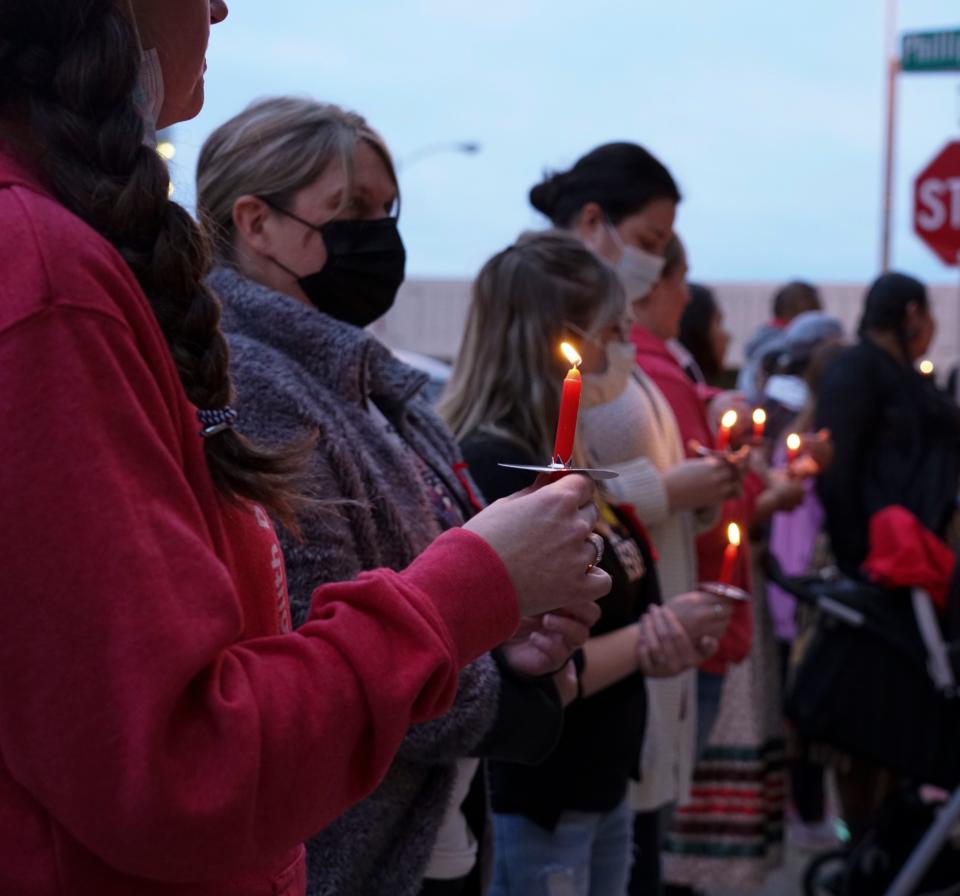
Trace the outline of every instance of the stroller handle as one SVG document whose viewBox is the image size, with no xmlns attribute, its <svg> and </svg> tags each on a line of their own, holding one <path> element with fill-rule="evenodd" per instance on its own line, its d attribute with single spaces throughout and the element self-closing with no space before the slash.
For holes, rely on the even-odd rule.
<svg viewBox="0 0 960 896">
<path fill-rule="evenodd" d="M 768 580 L 776 585 L 804 604 L 813 607 L 854 627 L 864 626 L 865 618 L 861 612 L 835 599 L 817 592 L 812 585 L 823 580 L 815 577 L 793 577 L 785 574 L 778 558 L 768 549 L 764 555 L 764 569 Z"/>
</svg>

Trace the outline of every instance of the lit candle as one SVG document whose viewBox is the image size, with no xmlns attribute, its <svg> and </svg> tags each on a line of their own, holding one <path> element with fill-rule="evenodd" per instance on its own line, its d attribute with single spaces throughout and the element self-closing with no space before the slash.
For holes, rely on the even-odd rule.
<svg viewBox="0 0 960 896">
<path fill-rule="evenodd" d="M 569 343 L 563 342 L 560 349 L 572 365 L 564 380 L 561 399 L 560 412 L 553 455 L 553 463 L 569 466 L 572 457 L 582 385 L 581 375 L 578 368 L 582 361 L 581 357 Z"/>
<path fill-rule="evenodd" d="M 757 408 L 753 413 L 752 417 L 753 423 L 753 433 L 755 440 L 759 441 L 763 439 L 767 417 L 765 410 L 762 408 Z"/>
<path fill-rule="evenodd" d="M 733 584 L 734 569 L 738 554 L 741 540 L 741 536 L 739 526 L 735 523 L 730 523 L 727 530 L 728 539 L 728 543 L 724 551 L 723 559 L 719 579 L 719 583 L 729 585 Z"/>
<path fill-rule="evenodd" d="M 928 359 L 923 359 L 919 364 L 919 370 L 922 375 L 926 377 L 932 377 L 934 373 L 935 369 L 933 362 Z"/>
<path fill-rule="evenodd" d="M 792 433 L 786 438 L 787 452 L 787 458 L 788 462 L 793 462 L 799 457 L 802 445 L 802 438 L 796 433 Z"/>
<path fill-rule="evenodd" d="M 731 432 L 738 420 L 738 415 L 736 411 L 732 410 L 728 410 L 721 418 L 720 428 L 717 441 L 717 449 L 721 451 L 728 450 L 730 443 Z"/>
</svg>

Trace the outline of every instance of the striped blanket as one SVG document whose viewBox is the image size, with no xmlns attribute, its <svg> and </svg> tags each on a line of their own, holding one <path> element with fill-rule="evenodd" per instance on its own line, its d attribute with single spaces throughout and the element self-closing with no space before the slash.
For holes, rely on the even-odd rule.
<svg viewBox="0 0 960 896">
<path fill-rule="evenodd" d="M 785 750 L 776 646 L 765 599 L 754 599 L 754 638 L 752 651 L 744 662 L 730 669 L 724 681 L 720 711 L 706 749 L 695 769 L 691 801 L 675 810 L 664 845 L 664 879 L 670 883 L 708 889 L 730 889 L 738 892 L 762 886 L 767 874 L 782 862 L 784 829 L 785 777 Z M 755 594 L 764 595 L 762 577 L 755 577 Z"/>
</svg>

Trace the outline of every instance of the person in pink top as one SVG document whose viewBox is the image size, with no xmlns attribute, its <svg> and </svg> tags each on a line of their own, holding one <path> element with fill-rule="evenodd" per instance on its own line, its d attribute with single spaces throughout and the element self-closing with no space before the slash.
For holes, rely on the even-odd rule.
<svg viewBox="0 0 960 896">
<path fill-rule="evenodd" d="M 6 524 L 0 554 L 4 590 L 0 672 L 0 892 L 28 896 L 81 893 L 102 896 L 295 896 L 305 887 L 302 842 L 378 785 L 410 725 L 444 714 L 456 696 L 459 669 L 516 631 L 520 616 L 570 604 L 579 615 L 560 637 L 540 639 L 545 664 L 563 660 L 585 632 L 586 607 L 610 588 L 589 536 L 597 517 L 590 483 L 578 476 L 505 500 L 441 536 L 403 572 L 380 570 L 317 590 L 305 625 L 291 634 L 283 558 L 267 512 L 295 526 L 299 449 L 268 454 L 238 436 L 217 299 L 202 284 L 208 265 L 207 242 L 187 213 L 168 198 L 169 172 L 153 148 L 152 127 L 191 117 L 201 109 L 208 28 L 228 14 L 221 0 L 35 0 L 4 7 L 0 65 L 0 512 Z"/>
</svg>

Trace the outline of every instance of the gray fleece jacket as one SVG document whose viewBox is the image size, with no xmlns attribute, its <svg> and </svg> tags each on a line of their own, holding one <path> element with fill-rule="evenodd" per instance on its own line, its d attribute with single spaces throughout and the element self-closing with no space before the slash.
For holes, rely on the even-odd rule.
<svg viewBox="0 0 960 896">
<path fill-rule="evenodd" d="M 282 537 L 295 625 L 304 621 L 313 589 L 324 582 L 350 580 L 362 570 L 380 567 L 403 569 L 441 532 L 414 460 L 368 409 L 372 401 L 397 433 L 435 473 L 458 502 L 464 519 L 472 513 L 469 496 L 453 467 L 460 459 L 448 431 L 419 393 L 428 378 L 396 360 L 388 350 L 365 332 L 252 281 L 231 268 L 219 267 L 208 280 L 223 302 L 223 326 L 229 341 L 241 431 L 264 444 L 279 445 L 309 433 L 318 435 L 310 472 L 315 496 L 338 504 L 319 505 L 302 520 L 303 541 Z M 504 756 L 498 741 L 498 699 L 506 677 L 488 654 L 462 671 L 457 701 L 446 716 L 411 729 L 381 787 L 308 843 L 309 896 L 414 896 L 418 891 L 448 801 L 457 758 L 482 754 Z M 515 757 L 532 761 L 548 751 L 560 725 L 559 709 L 554 732 L 544 731 L 532 754 Z"/>
</svg>

